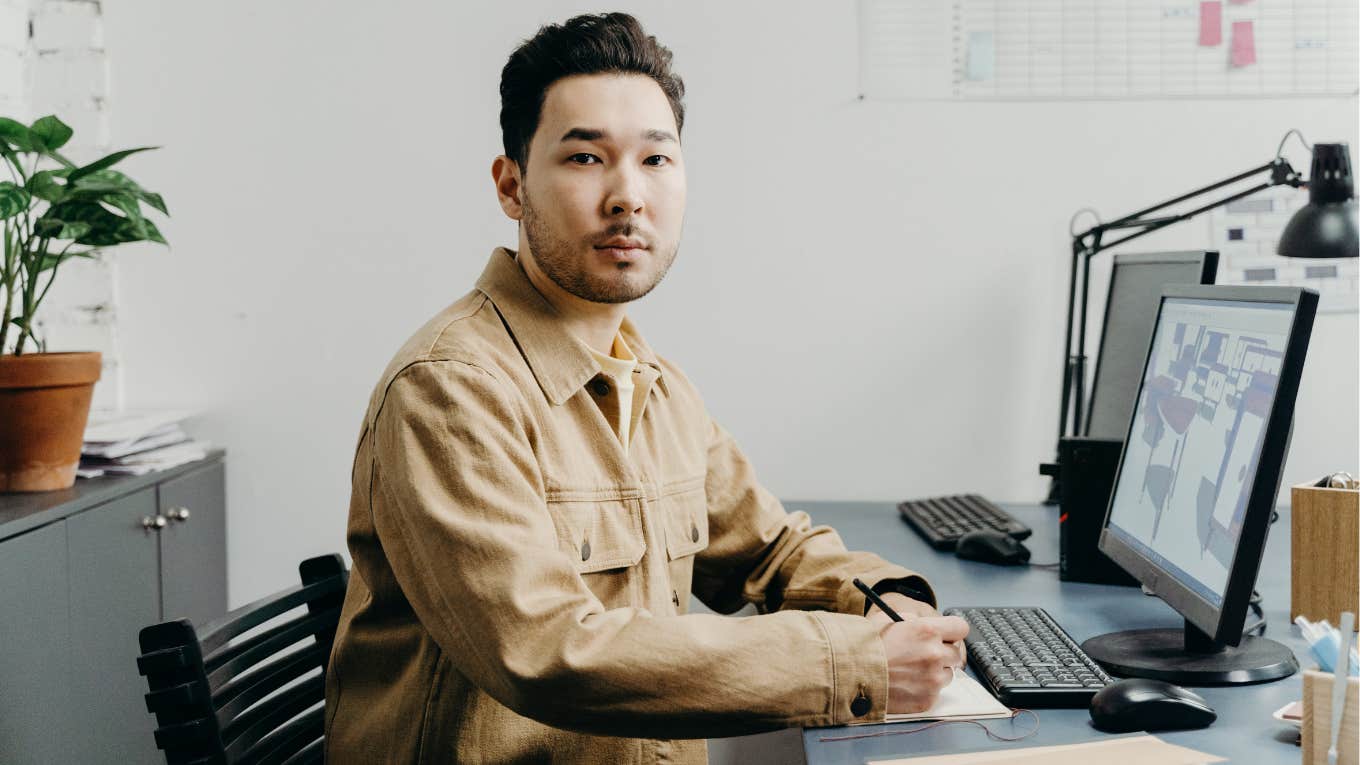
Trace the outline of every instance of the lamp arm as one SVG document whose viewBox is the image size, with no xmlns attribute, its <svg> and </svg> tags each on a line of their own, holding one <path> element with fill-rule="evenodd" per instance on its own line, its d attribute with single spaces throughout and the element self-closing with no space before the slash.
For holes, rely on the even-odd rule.
<svg viewBox="0 0 1360 765">
<path fill-rule="evenodd" d="M 1075 411 L 1074 428 L 1080 430 L 1082 401 L 1084 397 L 1084 356 L 1085 334 L 1084 329 L 1089 283 L 1089 266 L 1091 258 L 1103 251 L 1277 185 L 1306 186 L 1306 181 L 1284 158 L 1277 156 L 1269 162 L 1174 198 L 1111 221 L 1099 223 L 1072 237 L 1072 259 L 1069 283 L 1067 323 L 1064 347 L 1063 384 L 1058 433 L 1059 440 L 1066 435 L 1069 413 Z M 1152 218 L 1145 217 L 1175 204 L 1187 201 L 1259 174 L 1270 170 L 1270 179 L 1252 187 L 1182 213 Z M 1076 332 L 1078 279 L 1081 283 L 1081 332 Z M 1126 235 L 1107 240 L 1105 236 L 1109 231 L 1138 229 Z M 1078 347 L 1073 348 L 1073 333 L 1079 337 Z"/>
<path fill-rule="evenodd" d="M 1140 219 L 1149 214 L 1208 193 L 1228 185 L 1233 184 L 1268 170 L 1271 170 L 1271 179 L 1267 186 L 1286 184 L 1298 186 L 1303 184 L 1301 178 L 1283 158 L 1277 156 L 1272 161 L 1211 184 L 1112 221 L 1098 224 L 1096 227 L 1102 226 L 1114 228 L 1125 228 L 1138 225 Z M 1190 214 L 1195 214 L 1225 202 L 1220 202 Z"/>
</svg>

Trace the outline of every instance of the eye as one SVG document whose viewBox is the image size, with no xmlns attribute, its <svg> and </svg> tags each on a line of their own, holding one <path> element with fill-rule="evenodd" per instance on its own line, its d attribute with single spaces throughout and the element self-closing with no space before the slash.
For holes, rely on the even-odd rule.
<svg viewBox="0 0 1360 765">
<path fill-rule="evenodd" d="M 599 158 L 591 154 L 585 153 L 578 153 L 570 156 L 569 161 L 582 165 L 597 164 L 600 162 Z"/>
<path fill-rule="evenodd" d="M 643 161 L 647 164 L 654 166 L 662 166 L 670 163 L 670 158 L 663 155 L 652 155 Z"/>
</svg>

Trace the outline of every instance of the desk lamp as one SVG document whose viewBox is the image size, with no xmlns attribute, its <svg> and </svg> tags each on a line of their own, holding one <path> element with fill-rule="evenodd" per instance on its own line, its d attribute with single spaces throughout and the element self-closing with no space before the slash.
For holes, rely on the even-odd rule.
<svg viewBox="0 0 1360 765">
<path fill-rule="evenodd" d="M 1082 232 L 1073 234 L 1058 439 L 1071 435 L 1082 435 L 1086 364 L 1085 353 L 1090 262 L 1095 255 L 1121 244 L 1280 184 L 1309 190 L 1309 203 L 1294 214 L 1286 225 L 1276 249 L 1280 255 L 1296 258 L 1357 258 L 1357 233 L 1354 185 L 1347 143 L 1316 144 L 1312 146 L 1311 178 L 1306 180 L 1280 155 L 1291 134 L 1308 146 L 1298 130 L 1289 130 L 1281 141 L 1275 157 L 1265 164 L 1115 220 L 1099 223 Z M 1159 211 L 1264 173 L 1268 174 L 1256 185 L 1181 213 L 1152 216 Z M 1047 503 L 1055 504 L 1059 495 L 1056 465 L 1043 465 L 1040 472 L 1053 477 Z M 1130 232 L 1107 241 L 1106 234 L 1117 231 Z M 1080 282 L 1080 306 L 1076 302 Z"/>
</svg>

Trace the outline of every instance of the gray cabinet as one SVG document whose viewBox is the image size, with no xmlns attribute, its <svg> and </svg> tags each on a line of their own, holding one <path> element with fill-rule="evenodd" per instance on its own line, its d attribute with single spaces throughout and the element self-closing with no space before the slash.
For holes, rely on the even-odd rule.
<svg viewBox="0 0 1360 765">
<path fill-rule="evenodd" d="M 79 736 L 75 741 L 79 754 L 72 762 L 153 763 L 158 754 L 150 732 L 155 729 L 143 707 L 137 703 L 112 703 L 115 699 L 136 702 L 146 690 L 134 666 L 138 655 L 137 630 L 160 619 L 160 588 L 157 561 L 157 531 L 142 527 L 143 520 L 156 515 L 156 489 L 148 488 L 64 520 L 70 562 L 72 709 L 74 720 L 99 721 L 94 730 L 118 735 Z"/>
<path fill-rule="evenodd" d="M 50 763 L 74 761 L 69 750 L 70 736 L 60 735 L 60 721 L 69 720 L 70 685 L 67 648 L 69 632 L 66 531 L 59 525 L 34 530 L 0 544 L 0 763 Z"/>
<path fill-rule="evenodd" d="M 137 631 L 158 621 L 186 617 L 201 623 L 226 612 L 224 463 L 218 451 L 207 460 L 149 476 L 78 481 L 72 490 L 35 495 L 0 494 L 0 763 L 108 762 L 123 765 L 164 762 L 153 741 L 154 720 L 144 707 L 145 680 L 136 673 Z"/>
<path fill-rule="evenodd" d="M 225 613 L 227 600 L 226 583 L 226 522 L 223 495 L 224 467 L 219 463 L 161 483 L 158 488 L 158 512 L 169 521 L 159 532 L 160 551 L 161 601 L 163 620 L 186 618 L 199 624 Z M 222 572 L 223 576 L 204 576 L 205 572 Z"/>
</svg>

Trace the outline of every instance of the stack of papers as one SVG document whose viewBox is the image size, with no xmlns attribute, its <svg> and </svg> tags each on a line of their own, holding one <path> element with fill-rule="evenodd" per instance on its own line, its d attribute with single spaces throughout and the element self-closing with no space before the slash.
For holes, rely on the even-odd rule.
<svg viewBox="0 0 1360 765">
<path fill-rule="evenodd" d="M 194 414 L 186 411 L 122 411 L 118 412 L 92 412 L 85 431 L 81 462 L 77 472 L 78 477 L 89 478 L 107 475 L 141 475 L 205 458 L 211 446 L 208 442 L 191 439 L 182 429 L 180 423 Z"/>
</svg>

